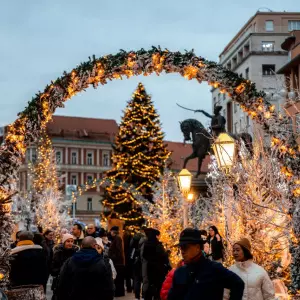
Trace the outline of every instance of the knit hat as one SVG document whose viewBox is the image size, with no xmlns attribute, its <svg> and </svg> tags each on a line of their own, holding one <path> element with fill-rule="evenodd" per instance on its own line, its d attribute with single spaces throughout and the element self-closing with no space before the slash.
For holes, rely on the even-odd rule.
<svg viewBox="0 0 300 300">
<path fill-rule="evenodd" d="M 72 239 L 74 240 L 74 236 L 70 234 L 66 233 L 68 234 L 64 234 L 62 237 L 62 242 L 63 244 L 67 241 L 65 240 Z"/>
<path fill-rule="evenodd" d="M 243 238 L 238 241 L 234 243 L 237 244 L 241 246 L 247 250 L 251 253 L 251 246 L 250 242 L 247 238 Z"/>
</svg>

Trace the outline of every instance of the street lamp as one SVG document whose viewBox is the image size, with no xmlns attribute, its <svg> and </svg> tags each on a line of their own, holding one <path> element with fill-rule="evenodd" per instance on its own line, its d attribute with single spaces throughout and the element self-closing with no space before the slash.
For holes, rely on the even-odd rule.
<svg viewBox="0 0 300 300">
<path fill-rule="evenodd" d="M 192 174 L 186 169 L 182 169 L 180 173 L 178 175 L 178 180 L 180 188 L 185 200 L 183 204 L 183 214 L 184 218 L 183 223 L 185 229 L 188 225 L 188 205 L 187 201 L 191 186 L 192 178 Z"/>
<path fill-rule="evenodd" d="M 218 167 L 223 170 L 227 173 L 233 165 L 236 154 L 237 149 L 236 148 L 236 144 L 235 140 L 232 136 L 227 133 L 221 133 L 217 138 L 214 143 L 212 147 L 216 157 L 217 161 Z"/>
<path fill-rule="evenodd" d="M 221 133 L 217 138 L 214 143 L 212 147 L 216 157 L 217 161 L 218 167 L 226 173 L 224 174 L 228 174 L 233 164 L 237 154 L 237 149 L 235 140 L 232 136 L 227 133 Z M 231 214 L 232 214 L 230 206 L 230 202 L 233 196 L 233 188 L 226 184 L 224 194 L 224 214 L 227 225 L 226 236 L 231 232 Z"/>
</svg>

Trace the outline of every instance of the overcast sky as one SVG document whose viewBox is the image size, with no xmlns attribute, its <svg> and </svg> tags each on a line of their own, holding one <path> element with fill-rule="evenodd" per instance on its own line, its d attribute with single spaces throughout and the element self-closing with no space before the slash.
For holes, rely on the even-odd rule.
<svg viewBox="0 0 300 300">
<path fill-rule="evenodd" d="M 85 61 L 94 53 L 97 57 L 111 53 L 116 53 L 120 49 L 130 50 L 147 49 L 154 45 L 159 45 L 172 51 L 195 49 L 196 54 L 212 60 L 218 60 L 218 56 L 224 47 L 237 32 L 260 7 L 267 7 L 275 11 L 300 11 L 300 0 L 255 0 L 247 1 L 233 0 L 224 2 L 223 0 L 208 1 L 198 0 L 91 0 L 87 1 L 77 0 L 17 0 L 13 1 L 2 0 L 0 7 L 0 126 L 14 121 L 18 112 L 23 110 L 26 104 L 38 90 L 43 90 L 46 84 L 60 76 L 64 70 L 69 71 L 79 63 Z M 139 82 L 144 83 L 154 102 L 160 116 L 167 139 L 177 141 L 182 139 L 178 121 L 195 116 L 192 112 L 182 110 L 176 106 L 176 102 L 192 108 L 211 110 L 211 98 L 208 86 L 204 83 L 200 85 L 195 81 L 189 81 L 176 74 L 145 77 L 141 76 L 122 81 L 116 80 L 95 90 L 91 88 L 68 101 L 65 108 L 57 110 L 56 114 L 64 115 L 115 119 L 119 121 L 126 103 Z M 195 115 L 205 126 L 209 121 L 201 115 Z"/>
</svg>

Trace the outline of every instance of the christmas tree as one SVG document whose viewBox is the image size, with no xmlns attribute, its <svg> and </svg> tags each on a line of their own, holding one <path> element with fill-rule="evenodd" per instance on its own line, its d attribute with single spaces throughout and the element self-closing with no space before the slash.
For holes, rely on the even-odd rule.
<svg viewBox="0 0 300 300">
<path fill-rule="evenodd" d="M 30 166 L 31 189 L 29 193 L 29 196 L 31 200 L 31 205 L 35 220 L 33 221 L 44 229 L 51 228 L 56 232 L 56 236 L 59 236 L 61 229 L 67 226 L 71 220 L 67 212 L 69 204 L 70 205 L 69 201 L 64 201 L 62 192 L 59 189 L 57 171 L 55 156 L 55 152 L 52 146 L 51 140 L 47 136 L 46 132 L 44 132 L 38 143 L 37 152 L 37 160 L 36 164 Z"/>
<path fill-rule="evenodd" d="M 137 195 L 141 195 L 149 201 L 152 201 L 153 195 L 152 187 L 155 182 L 159 181 L 164 167 L 165 162 L 170 153 L 167 149 L 163 142 L 164 135 L 161 129 L 159 117 L 154 107 L 150 97 L 146 92 L 144 86 L 140 83 L 133 95 L 126 108 L 119 128 L 119 132 L 116 138 L 114 149 L 114 153 L 112 157 L 113 163 L 113 169 L 106 173 L 106 179 L 111 183 L 106 189 L 106 199 L 102 202 L 110 211 L 115 213 L 117 217 L 132 224 L 140 224 L 143 220 L 140 201 L 137 199 Z M 135 187 L 135 192 L 123 187 L 124 183 Z"/>
<path fill-rule="evenodd" d="M 161 181 L 156 184 L 153 189 L 155 191 L 153 199 L 153 203 L 146 203 L 143 208 L 144 208 L 145 219 L 147 220 L 148 226 L 159 230 L 160 234 L 159 238 L 166 250 L 170 251 L 170 260 L 173 266 L 177 264 L 181 258 L 178 247 L 174 247 L 178 240 L 180 234 L 183 229 L 183 206 L 184 200 L 182 194 L 179 189 L 176 178 L 169 169 L 165 169 L 164 174 Z"/>
</svg>

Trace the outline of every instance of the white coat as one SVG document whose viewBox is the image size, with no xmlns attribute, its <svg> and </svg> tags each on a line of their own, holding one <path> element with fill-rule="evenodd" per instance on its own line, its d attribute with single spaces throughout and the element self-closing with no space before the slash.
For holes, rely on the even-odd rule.
<svg viewBox="0 0 300 300">
<path fill-rule="evenodd" d="M 244 292 L 242 300 L 275 300 L 275 296 L 274 287 L 272 282 L 267 273 L 263 268 L 256 264 L 251 261 L 253 260 L 248 260 L 244 262 L 237 262 L 228 269 L 236 274 L 244 281 L 245 285 Z M 225 289 L 224 294 L 224 300 L 229 299 L 230 291 Z"/>
</svg>

